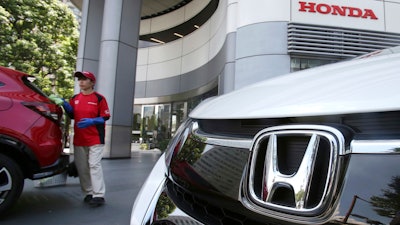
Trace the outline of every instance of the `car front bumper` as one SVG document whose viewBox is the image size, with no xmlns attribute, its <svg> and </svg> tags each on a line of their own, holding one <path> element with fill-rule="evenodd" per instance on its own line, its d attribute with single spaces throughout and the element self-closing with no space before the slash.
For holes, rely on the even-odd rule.
<svg viewBox="0 0 400 225">
<path fill-rule="evenodd" d="M 322 137 L 318 145 L 323 153 L 333 152 L 332 163 L 321 164 L 327 157 L 318 158 L 315 187 L 311 191 L 313 198 L 322 196 L 321 191 L 328 193 L 322 198 L 324 206 L 313 211 L 300 210 L 286 203 L 293 202 L 295 195 L 285 186 L 281 189 L 285 191 L 267 205 L 258 193 L 262 188 L 261 178 L 266 176 L 263 172 L 270 163 L 267 156 L 258 157 L 261 151 L 270 147 L 264 140 L 273 139 L 269 136 L 257 135 L 252 148 L 246 147 L 246 141 L 242 139 L 229 139 L 222 136 L 212 136 L 202 131 L 193 123 L 193 129 L 182 129 L 171 142 L 167 151 L 158 161 L 138 195 L 132 211 L 131 225 L 152 224 L 241 224 L 263 225 L 268 224 L 394 224 L 400 217 L 398 203 L 400 175 L 398 168 L 400 139 L 391 139 L 373 140 L 352 138 L 348 143 L 347 148 L 341 148 L 336 152 L 333 144 L 327 144 L 331 133 L 323 133 L 321 126 L 311 126 L 313 132 Z M 308 131 L 309 126 L 292 126 L 275 127 L 289 132 L 294 136 L 282 136 L 274 130 L 279 139 L 284 139 L 285 143 L 290 143 L 290 148 L 296 150 L 300 147 L 309 146 L 312 138 L 301 139 L 296 137 Z M 330 172 L 335 171 L 336 175 L 332 182 L 320 182 L 320 177 L 326 178 L 321 171 Z M 336 165 L 336 169 L 322 167 L 326 165 Z M 324 126 L 324 131 L 339 131 Z M 256 166 L 252 167 L 253 159 L 260 159 L 254 161 Z M 334 134 L 339 138 L 341 133 Z M 328 184 L 332 187 L 328 192 Z M 185 127 L 191 127 L 188 122 Z M 344 146 L 343 143 L 335 146 Z M 331 154 L 322 154 L 323 157 Z M 250 186 L 251 182 L 257 185 Z M 276 176 L 282 180 L 282 176 Z M 306 144 L 302 144 L 305 139 Z M 311 146 L 315 146 L 313 141 Z"/>
<path fill-rule="evenodd" d="M 131 215 L 131 225 L 160 224 L 191 224 L 193 225 L 202 224 L 192 217 L 188 215 L 176 206 L 166 193 L 167 185 L 167 169 L 165 163 L 165 155 L 163 154 L 154 167 L 140 191 L 135 201 Z"/>
</svg>

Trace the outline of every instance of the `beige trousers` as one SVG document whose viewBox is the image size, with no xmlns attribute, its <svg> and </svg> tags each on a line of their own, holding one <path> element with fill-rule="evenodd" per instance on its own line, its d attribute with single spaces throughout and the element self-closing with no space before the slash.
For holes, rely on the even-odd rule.
<svg viewBox="0 0 400 225">
<path fill-rule="evenodd" d="M 101 162 L 104 147 L 103 143 L 98 145 L 90 146 L 74 146 L 74 160 L 78 171 L 81 188 L 85 195 L 93 195 L 93 197 L 104 197 L 105 193 L 105 186 Z"/>
</svg>

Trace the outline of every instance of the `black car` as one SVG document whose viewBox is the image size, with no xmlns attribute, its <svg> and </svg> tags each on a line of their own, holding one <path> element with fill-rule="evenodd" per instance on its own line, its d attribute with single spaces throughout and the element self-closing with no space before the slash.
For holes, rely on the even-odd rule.
<svg viewBox="0 0 400 225">
<path fill-rule="evenodd" d="M 131 225 L 142 224 L 255 224 L 400 224 L 400 49 L 392 48 L 347 61 L 301 71 L 270 79 L 206 101 L 199 105 L 180 128 L 153 170 L 138 196 L 132 210 Z"/>
</svg>

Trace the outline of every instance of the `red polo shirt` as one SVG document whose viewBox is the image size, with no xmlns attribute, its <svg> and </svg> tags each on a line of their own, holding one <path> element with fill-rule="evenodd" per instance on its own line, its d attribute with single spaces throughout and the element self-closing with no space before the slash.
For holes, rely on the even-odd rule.
<svg viewBox="0 0 400 225">
<path fill-rule="evenodd" d="M 80 93 L 72 97 L 69 102 L 73 109 L 73 116 L 75 121 L 74 126 L 74 137 L 73 144 L 77 146 L 91 146 L 99 144 L 104 144 L 105 130 L 105 123 L 99 125 L 95 125 L 84 128 L 78 128 L 77 124 L 81 119 L 86 118 L 91 118 L 102 117 L 107 121 L 110 117 L 110 113 L 107 102 L 104 96 L 96 92 L 86 95 Z"/>
</svg>

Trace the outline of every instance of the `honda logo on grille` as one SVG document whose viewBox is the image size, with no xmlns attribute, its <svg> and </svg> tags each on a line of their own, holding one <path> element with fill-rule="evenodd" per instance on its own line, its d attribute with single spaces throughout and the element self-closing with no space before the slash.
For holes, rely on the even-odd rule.
<svg viewBox="0 0 400 225">
<path fill-rule="evenodd" d="M 293 125 L 289 126 L 281 126 L 264 129 L 257 134 L 253 141 L 246 180 L 244 187 L 245 198 L 244 202 L 250 209 L 266 213 L 271 210 L 301 215 L 312 215 L 319 214 L 329 203 L 334 186 L 337 168 L 337 159 L 339 154 L 343 153 L 344 149 L 344 137 L 340 131 L 332 127 L 319 125 Z"/>
</svg>

